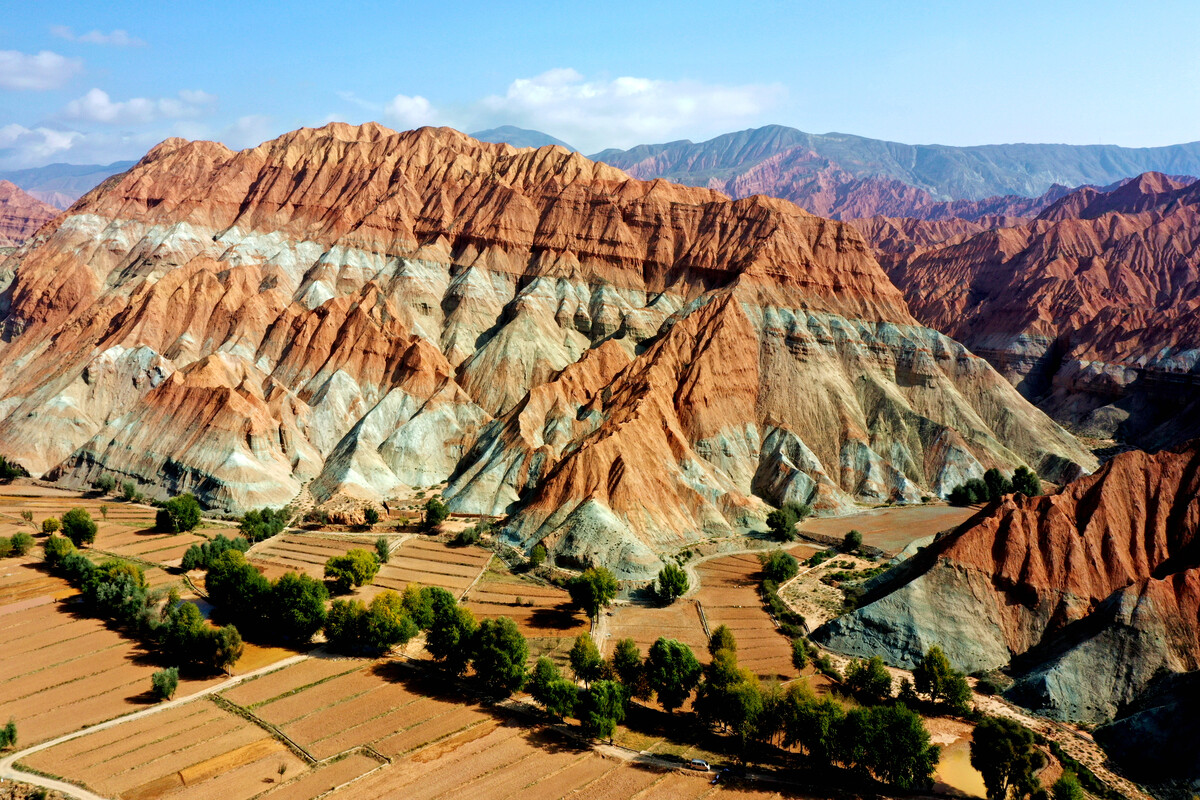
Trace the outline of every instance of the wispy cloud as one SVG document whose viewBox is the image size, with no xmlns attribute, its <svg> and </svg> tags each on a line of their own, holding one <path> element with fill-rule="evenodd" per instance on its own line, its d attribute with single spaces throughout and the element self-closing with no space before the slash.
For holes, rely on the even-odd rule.
<svg viewBox="0 0 1200 800">
<path fill-rule="evenodd" d="M 116 29 L 108 33 L 97 30 L 93 30 L 84 34 L 76 35 L 71 27 L 58 25 L 50 28 L 51 34 L 68 41 L 119 47 L 136 47 L 145 46 L 146 42 L 139 38 L 131 35 L 126 30 Z"/>
<path fill-rule="evenodd" d="M 146 124 L 163 119 L 180 119 L 193 118 L 211 111 L 216 101 L 216 96 L 199 90 L 186 90 L 179 92 L 176 98 L 133 98 L 122 101 L 113 101 L 105 91 L 94 87 L 83 96 L 69 102 L 63 110 L 62 115 L 65 119 L 116 125 Z"/>
<path fill-rule="evenodd" d="M 41 91 L 59 88 L 83 69 L 83 62 L 79 59 L 68 58 L 51 51 L 42 51 L 36 54 L 26 54 L 18 51 L 0 50 L 0 89 Z"/>
</svg>

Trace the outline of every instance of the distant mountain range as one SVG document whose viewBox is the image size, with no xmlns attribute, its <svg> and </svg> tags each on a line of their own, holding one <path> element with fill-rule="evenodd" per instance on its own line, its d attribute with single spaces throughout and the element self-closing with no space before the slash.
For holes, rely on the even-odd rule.
<svg viewBox="0 0 1200 800">
<path fill-rule="evenodd" d="M 518 148 L 554 145 L 560 146 L 572 151 L 578 152 L 577 148 L 561 140 L 542 132 L 509 125 L 497 127 L 468 134 L 473 138 L 483 142 L 496 143 L 506 143 Z"/>
<path fill-rule="evenodd" d="M 60 209 L 66 209 L 76 200 L 110 176 L 126 171 L 136 163 L 135 161 L 120 161 L 105 165 L 78 165 L 59 163 L 33 168 L 0 172 L 0 180 L 6 180 L 14 184 L 36 199 Z"/>
<path fill-rule="evenodd" d="M 642 145 L 626 150 L 609 149 L 591 156 L 642 178 L 663 177 L 683 184 L 736 189 L 736 180 L 767 160 L 784 156 L 783 162 L 801 158 L 835 165 L 853 178 L 893 180 L 929 193 L 934 201 L 977 200 L 1004 195 L 1032 197 L 1045 193 L 1055 184 L 1072 187 L 1088 184 L 1106 185 L 1149 171 L 1183 175 L 1200 174 L 1200 142 L 1152 148 L 1129 148 L 1111 145 L 1008 144 L 961 147 L 937 145 L 910 145 L 838 133 L 815 135 L 784 126 L 772 125 L 719 136 L 699 144 L 687 140 L 655 145 Z"/>
</svg>

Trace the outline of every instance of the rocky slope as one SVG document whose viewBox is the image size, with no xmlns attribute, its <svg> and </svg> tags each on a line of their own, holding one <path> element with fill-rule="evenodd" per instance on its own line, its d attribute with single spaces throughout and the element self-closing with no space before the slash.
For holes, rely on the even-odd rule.
<svg viewBox="0 0 1200 800">
<path fill-rule="evenodd" d="M 930 645 L 940 644 L 956 667 L 968 671 L 1007 668 L 1017 680 L 1008 695 L 1021 703 L 1059 718 L 1089 721 L 1108 720 L 1133 701 L 1158 675 L 1194 671 L 1200 664 L 1200 442 L 1152 455 L 1137 450 L 1116 456 L 1093 475 L 1076 480 L 1054 495 L 1034 498 L 1008 496 L 872 583 L 862 608 L 820 627 L 814 637 L 840 652 L 884 655 L 890 662 L 911 667 Z"/>
<path fill-rule="evenodd" d="M 1188 184 L 1151 172 L 1107 191 L 1086 187 L 1061 198 L 1028 222 L 985 229 L 983 223 L 961 221 L 865 220 L 854 223 L 873 243 L 882 262 L 919 320 L 961 341 L 992 364 L 1051 415 L 1091 435 L 1118 438 L 1152 448 L 1200 435 L 1197 395 L 1200 378 L 1200 182 Z"/>
<path fill-rule="evenodd" d="M 655 572 L 659 554 L 705 535 L 761 525 L 766 501 L 805 500 L 832 512 L 862 500 L 920 501 L 992 466 L 1031 465 L 1054 480 L 1094 468 L 1092 456 L 963 346 L 916 322 L 856 230 L 773 199 L 730 200 L 709 190 L 642 181 L 558 147 L 517 150 L 440 128 L 396 133 L 376 125 L 299 130 L 239 154 L 211 142 L 164 141 L 128 172 L 109 179 L 0 265 L 0 451 L 37 472 L 77 485 L 108 471 L 143 482 L 152 493 L 192 491 L 228 510 L 290 501 L 305 484 L 318 500 L 350 496 L 373 501 L 404 488 L 450 481 L 445 495 L 458 511 L 512 515 L 505 533 L 523 547 L 544 540 L 565 557 L 609 563 L 630 577 Z"/>
<path fill-rule="evenodd" d="M 34 198 L 10 182 L 0 180 L 0 247 L 14 247 L 21 244 L 36 232 L 40 227 L 58 214 L 58 210 Z"/>
<path fill-rule="evenodd" d="M 913 211 L 899 211 L 905 202 L 929 203 L 958 200 L 977 201 L 998 197 L 1035 198 L 1058 186 L 1108 185 L 1151 170 L 1177 175 L 1200 175 L 1200 142 L 1155 148 L 1021 144 L 956 147 L 940 145 L 910 145 L 836 133 L 817 135 L 782 126 L 772 125 L 728 134 L 698 144 L 687 140 L 655 145 L 642 145 L 626 150 L 607 150 L 592 156 L 644 179 L 661 177 L 691 185 L 735 188 L 743 175 L 748 189 L 791 199 L 813 211 L 797 184 L 831 169 L 844 173 L 847 179 L 883 183 L 875 189 L 893 205 L 862 209 L 845 216 L 925 216 Z M 978 213 L 1015 213 L 1014 209 Z"/>
</svg>

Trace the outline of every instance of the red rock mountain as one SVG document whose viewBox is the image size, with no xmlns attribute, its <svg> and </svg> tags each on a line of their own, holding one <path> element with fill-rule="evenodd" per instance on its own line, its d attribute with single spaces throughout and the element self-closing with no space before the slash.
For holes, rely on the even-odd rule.
<svg viewBox="0 0 1200 800">
<path fill-rule="evenodd" d="M 38 200 L 8 181 L 0 180 L 0 247 L 14 247 L 21 244 L 30 237 L 43 225 L 59 214 L 57 209 Z"/>
<path fill-rule="evenodd" d="M 1053 416 L 1092 435 L 1116 437 L 1154 447 L 1200 434 L 1200 182 L 1190 184 L 1151 172 L 1107 191 L 1086 187 L 1061 198 L 1029 222 L 984 230 L 979 223 L 873 219 L 854 223 L 873 242 L 880 259 L 919 320 L 959 340 L 984 357 Z"/>
<path fill-rule="evenodd" d="M 1018 680 L 1009 696 L 1060 718 L 1096 721 L 1111 718 L 1161 673 L 1181 673 L 1200 669 L 1200 441 L 1176 449 L 1152 455 L 1137 450 L 1116 456 L 1095 474 L 1073 482 L 1054 495 L 1032 498 L 1015 495 L 998 501 L 885 576 L 869 589 L 866 606 L 821 628 L 816 635 L 834 648 L 852 653 L 886 653 L 891 662 L 912 665 L 931 644 L 939 644 L 958 668 L 968 671 L 1007 667 Z"/>
<path fill-rule="evenodd" d="M 988 468 L 1030 464 L 1053 480 L 1094 468 L 1091 455 L 963 346 L 917 323 L 856 230 L 775 199 L 732 200 L 706 189 L 642 181 L 558 147 L 519 150 L 439 128 L 397 134 L 379 125 L 302 129 L 237 154 L 215 143 L 166 140 L 127 172 L 109 179 L 0 265 L 0 452 L 68 484 L 88 482 L 104 471 L 142 482 L 152 494 L 193 490 L 209 503 L 229 509 L 287 503 L 300 494 L 379 500 L 407 487 L 441 483 L 453 509 L 511 515 L 505 534 L 523 547 L 543 540 L 561 555 L 610 564 L 627 576 L 651 575 L 662 553 L 705 535 L 760 525 L 769 501 L 803 500 L 831 512 L 864 501 L 918 502 Z"/>
</svg>

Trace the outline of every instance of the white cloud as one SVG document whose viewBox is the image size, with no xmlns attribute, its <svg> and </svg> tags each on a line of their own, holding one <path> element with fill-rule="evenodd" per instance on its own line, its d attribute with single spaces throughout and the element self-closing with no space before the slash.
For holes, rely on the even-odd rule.
<svg viewBox="0 0 1200 800">
<path fill-rule="evenodd" d="M 440 115 L 426 98 L 419 95 L 413 96 L 398 94 L 392 100 L 384 109 L 384 113 L 388 120 L 403 129 L 416 128 L 434 124 L 440 119 Z"/>
<path fill-rule="evenodd" d="M 109 33 L 104 33 L 98 30 L 94 30 L 77 36 L 70 27 L 58 25 L 50 28 L 51 35 L 70 41 L 120 47 L 132 47 L 143 46 L 147 43 L 121 29 L 114 30 Z"/>
<path fill-rule="evenodd" d="M 0 50 L 0 88 L 18 90 L 48 90 L 60 87 L 82 70 L 82 60 L 69 58 L 50 51 L 42 51 L 36 54 L 25 54 L 18 51 Z"/>
<path fill-rule="evenodd" d="M 73 131 L 62 131 L 41 127 L 30 129 L 15 123 L 0 127 L 0 163 L 17 168 L 40 164 L 55 160 L 55 157 L 71 149 L 83 135 Z"/>
<path fill-rule="evenodd" d="M 199 90 L 185 90 L 180 92 L 176 98 L 133 98 L 123 101 L 113 101 L 107 93 L 100 89 L 93 88 L 83 96 L 69 102 L 63 110 L 63 117 L 74 120 L 117 125 L 144 124 L 163 119 L 177 119 L 194 118 L 210 111 L 216 100 L 215 96 Z"/>
<path fill-rule="evenodd" d="M 488 96 L 477 104 L 474 115 L 479 126 L 509 124 L 542 130 L 588 150 L 611 146 L 628 146 L 686 136 L 698 137 L 727 131 L 739 125 L 754 123 L 785 96 L 785 89 L 778 84 L 717 85 L 688 80 L 674 81 L 626 76 L 603 80 L 588 80 L 574 69 L 554 69 L 536 76 L 514 80 L 503 95 Z"/>
</svg>

